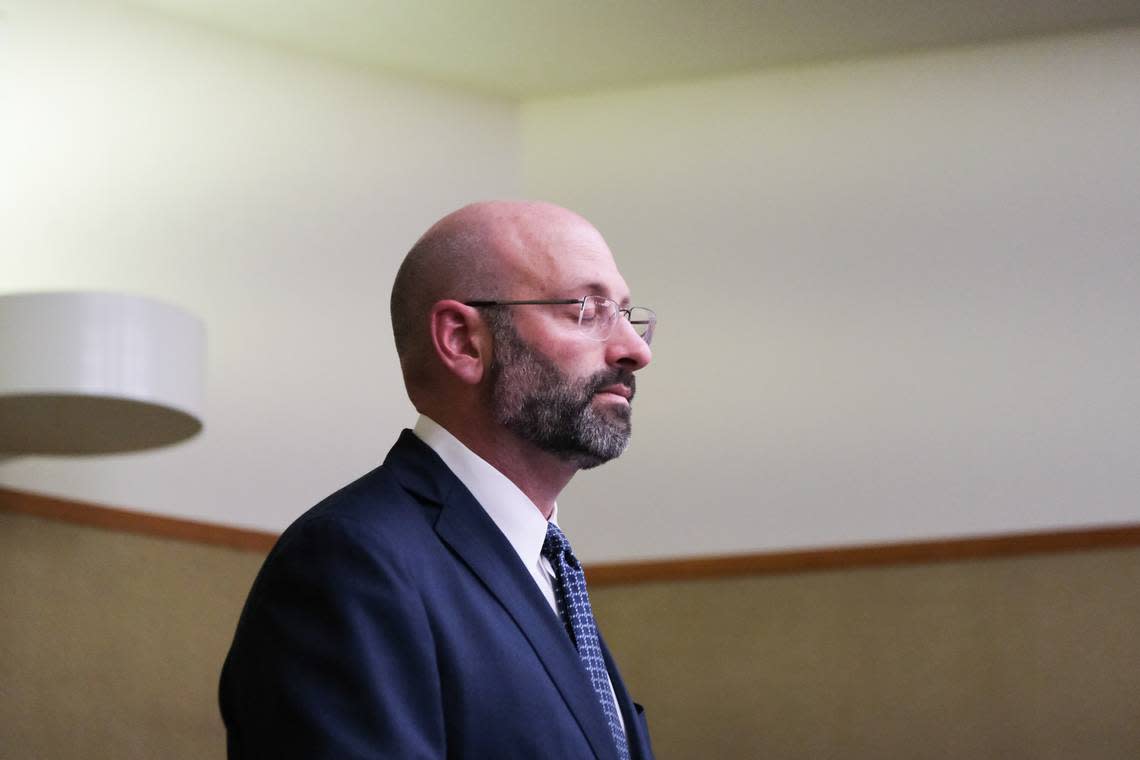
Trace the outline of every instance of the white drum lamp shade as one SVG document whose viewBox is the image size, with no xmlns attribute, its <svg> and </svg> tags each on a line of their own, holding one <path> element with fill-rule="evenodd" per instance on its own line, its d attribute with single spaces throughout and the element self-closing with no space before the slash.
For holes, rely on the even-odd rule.
<svg viewBox="0 0 1140 760">
<path fill-rule="evenodd" d="M 61 292 L 0 295 L 0 456 L 20 454 L 91 454 L 131 452 L 170 444 L 190 438 L 202 429 L 202 403 L 205 368 L 205 329 L 199 320 L 180 309 L 143 297 L 111 293 Z"/>
</svg>

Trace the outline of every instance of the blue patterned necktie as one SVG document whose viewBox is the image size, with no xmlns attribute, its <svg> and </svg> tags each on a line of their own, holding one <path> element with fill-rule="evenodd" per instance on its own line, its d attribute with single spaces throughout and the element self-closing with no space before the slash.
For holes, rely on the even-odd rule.
<svg viewBox="0 0 1140 760">
<path fill-rule="evenodd" d="M 564 535 L 554 523 L 548 523 L 547 535 L 541 553 L 551 562 L 556 578 L 555 589 L 558 606 L 565 626 L 587 672 L 608 723 L 621 760 L 629 760 L 629 750 L 612 692 L 586 587 L 585 576 Z"/>
</svg>

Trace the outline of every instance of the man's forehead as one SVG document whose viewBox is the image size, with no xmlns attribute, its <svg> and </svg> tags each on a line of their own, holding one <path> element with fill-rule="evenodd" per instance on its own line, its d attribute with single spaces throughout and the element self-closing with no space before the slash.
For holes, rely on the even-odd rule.
<svg viewBox="0 0 1140 760">
<path fill-rule="evenodd" d="M 628 288 L 618 269 L 610 251 L 599 237 L 596 241 L 571 239 L 551 240 L 545 245 L 523 250 L 518 259 L 516 272 L 524 286 L 535 288 L 552 297 L 592 295 L 602 295 L 619 301 L 628 297 Z"/>
</svg>

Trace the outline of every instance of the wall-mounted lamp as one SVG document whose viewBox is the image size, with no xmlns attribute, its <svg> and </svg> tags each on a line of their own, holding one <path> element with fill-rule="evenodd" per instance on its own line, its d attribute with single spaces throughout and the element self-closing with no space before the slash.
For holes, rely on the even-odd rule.
<svg viewBox="0 0 1140 760">
<path fill-rule="evenodd" d="M 202 429 L 202 403 L 205 368 L 205 329 L 198 319 L 177 308 L 142 297 L 110 293 L 60 292 L 0 295 L 0 456 L 19 454 L 96 454 L 129 452 L 171 444 L 191 437 Z"/>
</svg>

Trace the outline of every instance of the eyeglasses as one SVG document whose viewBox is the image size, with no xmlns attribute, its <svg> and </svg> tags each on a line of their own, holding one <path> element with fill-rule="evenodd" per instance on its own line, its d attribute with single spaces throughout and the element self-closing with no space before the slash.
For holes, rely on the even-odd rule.
<svg viewBox="0 0 1140 760">
<path fill-rule="evenodd" d="M 465 301 L 464 305 L 478 308 L 525 305 L 579 305 L 578 324 L 581 330 L 592 339 L 603 341 L 609 338 L 620 315 L 626 316 L 635 331 L 647 344 L 651 343 L 657 320 L 656 314 L 650 309 L 642 307 L 621 308 L 617 302 L 601 296 L 592 295 L 577 299 L 537 300 L 477 300 Z"/>
</svg>

